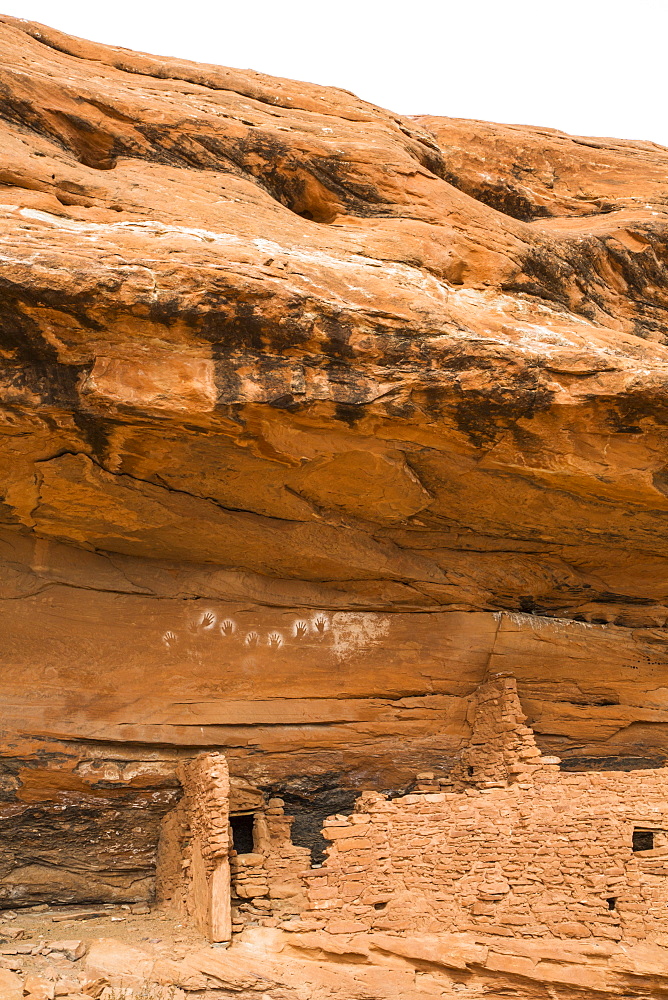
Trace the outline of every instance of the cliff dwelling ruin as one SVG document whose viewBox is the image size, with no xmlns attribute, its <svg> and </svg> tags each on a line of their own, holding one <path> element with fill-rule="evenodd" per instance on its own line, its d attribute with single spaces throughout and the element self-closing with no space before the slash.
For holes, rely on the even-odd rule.
<svg viewBox="0 0 668 1000">
<path fill-rule="evenodd" d="M 324 863 L 311 867 L 309 850 L 293 845 L 281 798 L 257 801 L 253 819 L 235 842 L 235 813 L 230 811 L 230 784 L 225 760 L 221 754 L 203 754 L 183 771 L 184 799 L 165 822 L 158 876 L 158 899 L 194 919 L 212 940 L 227 941 L 247 923 L 347 934 L 481 931 L 535 938 L 548 933 L 558 938 L 645 941 L 668 934 L 668 769 L 596 774 L 562 773 L 559 758 L 542 756 L 520 706 L 514 677 L 497 674 L 478 688 L 471 700 L 471 735 L 453 772 L 440 778 L 433 773 L 419 774 L 412 793 L 392 799 L 375 792 L 362 792 L 351 815 L 332 816 L 325 822 L 324 835 L 330 845 Z"/>
<path fill-rule="evenodd" d="M 284 802 L 241 779 L 230 779 L 224 754 L 205 752 L 176 768 L 155 819 L 146 817 L 147 803 L 126 802 L 125 809 L 137 824 L 131 830 L 154 838 L 140 865 L 128 869 L 127 852 L 110 856 L 107 883 L 97 895 L 89 873 L 70 871 L 70 885 L 35 878 L 21 866 L 2 882 L 3 899 L 12 906 L 77 900 L 98 903 L 114 899 L 155 902 L 192 921 L 211 942 L 229 942 L 247 926 L 348 935 L 476 932 L 536 939 L 548 934 L 558 939 L 639 942 L 668 939 L 668 768 L 618 772 L 562 772 L 559 758 L 542 755 L 520 705 L 515 677 L 496 673 L 479 686 L 469 700 L 470 734 L 450 772 L 417 774 L 412 791 L 397 797 L 363 790 L 350 813 L 328 816 L 321 831 L 328 844 L 324 860 L 313 864 L 311 848 L 294 844 Z M 49 828 L 29 827 L 34 842 L 23 845 L 24 854 L 57 849 L 52 833 L 81 821 L 80 809 L 62 806 L 62 820 Z M 124 809 L 102 811 L 99 820 L 111 835 L 131 839 Z M 16 841 L 10 826 L 5 825 L 4 838 Z"/>
<path fill-rule="evenodd" d="M 0 14 L 0 1000 L 497 1000 L 657 999 L 668 994 L 668 150 L 653 143 L 573 136 L 547 128 L 396 114 L 337 89 L 113 48 Z"/>
<path fill-rule="evenodd" d="M 326 931 L 330 934 L 485 932 L 535 938 L 548 933 L 558 938 L 645 941 L 668 934 L 668 769 L 601 773 L 561 772 L 559 758 L 541 755 L 522 710 L 514 677 L 497 673 L 480 686 L 470 698 L 470 735 L 450 773 L 419 773 L 412 792 L 393 798 L 363 790 L 350 814 L 327 817 L 322 832 L 329 846 L 323 863 L 312 864 L 311 849 L 294 844 L 284 802 L 239 779 L 230 782 L 225 756 L 206 752 L 178 768 L 159 823 L 146 818 L 146 802 L 125 804 L 136 832 L 152 831 L 154 842 L 139 879 L 137 857 L 130 882 L 126 854 L 111 858 L 108 876 L 120 899 L 157 901 L 193 921 L 210 940 L 228 942 L 247 925 Z M 20 877 L 29 881 L 35 876 L 21 867 L 2 883 L 4 899 L 14 907 L 45 900 L 69 902 L 78 897 L 73 871 L 67 888 L 53 880 L 30 885 L 23 897 Z M 81 821 L 80 810 L 62 807 L 62 821 L 47 829 L 31 828 L 33 840 L 23 852 L 54 850 L 53 831 Z M 88 903 L 105 902 L 114 897 L 106 885 L 97 899 L 89 873 L 80 873 L 79 892 Z M 100 816 L 112 835 L 128 838 L 129 829 L 121 808 Z"/>
</svg>

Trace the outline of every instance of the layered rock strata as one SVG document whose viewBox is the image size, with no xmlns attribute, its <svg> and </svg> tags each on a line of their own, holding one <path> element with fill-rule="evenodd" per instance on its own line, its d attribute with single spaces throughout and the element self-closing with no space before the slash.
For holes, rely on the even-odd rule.
<svg viewBox="0 0 668 1000">
<path fill-rule="evenodd" d="M 1 750 L 0 899 L 35 901 L 46 865 L 60 887 L 53 902 L 82 902 L 82 878 L 108 898 L 140 897 L 152 880 L 158 822 L 179 794 L 178 772 L 204 747 L 224 750 L 231 775 L 285 801 L 297 847 L 318 851 L 325 816 L 348 813 L 362 788 L 395 794 L 408 791 L 417 772 L 449 772 L 469 731 L 467 700 L 488 671 L 511 670 L 541 753 L 560 755 L 567 769 L 653 768 L 666 759 L 667 483 L 668 347 L 666 343 L 667 150 L 650 143 L 578 138 L 549 130 L 394 115 L 342 91 L 96 45 L 26 21 L 0 16 L 0 521 Z M 78 818 L 57 848 L 39 846 L 37 832 L 65 814 Z M 84 857 L 80 834 L 105 837 L 118 812 L 119 842 Z M 151 806 L 138 823 L 129 810 Z"/>
</svg>

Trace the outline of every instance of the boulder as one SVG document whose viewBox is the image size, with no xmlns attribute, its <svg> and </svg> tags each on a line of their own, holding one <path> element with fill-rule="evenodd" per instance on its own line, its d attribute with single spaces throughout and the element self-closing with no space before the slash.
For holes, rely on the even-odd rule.
<svg viewBox="0 0 668 1000">
<path fill-rule="evenodd" d="M 25 977 L 24 986 L 24 991 L 36 1000 L 54 1000 L 55 994 L 55 984 L 53 980 L 36 975 L 29 975 Z"/>
<path fill-rule="evenodd" d="M 0 1000 L 22 1000 L 23 996 L 23 980 L 15 973 L 6 969 L 0 968 Z"/>
<path fill-rule="evenodd" d="M 85 970 L 89 979 L 103 979 L 113 986 L 128 987 L 139 985 L 149 979 L 152 969 L 154 959 L 149 953 L 141 949 L 125 944 L 114 938 L 96 939 L 90 944 L 86 958 Z"/>
<path fill-rule="evenodd" d="M 63 957 L 73 962 L 79 960 L 86 954 L 87 946 L 84 941 L 75 939 L 69 940 L 58 940 L 50 941 L 47 946 L 48 952 L 55 957 Z"/>
</svg>

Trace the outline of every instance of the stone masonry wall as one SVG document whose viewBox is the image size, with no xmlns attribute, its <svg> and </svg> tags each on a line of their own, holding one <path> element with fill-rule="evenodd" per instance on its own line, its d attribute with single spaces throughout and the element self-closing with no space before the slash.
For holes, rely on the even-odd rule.
<svg viewBox="0 0 668 1000">
<path fill-rule="evenodd" d="M 165 819 L 158 856 L 157 881 L 158 900 L 176 907 L 194 920 L 203 932 L 213 941 L 229 940 L 231 936 L 230 890 L 229 775 L 225 757 L 218 753 L 203 753 L 182 769 L 179 776 L 183 787 L 183 796 L 177 808 Z"/>
<path fill-rule="evenodd" d="M 245 926 L 257 923 L 266 926 L 277 926 L 281 921 L 298 916 L 306 904 L 305 886 L 300 877 L 309 860 L 309 849 L 292 844 L 291 838 L 292 817 L 285 815 L 283 799 L 271 798 L 265 809 L 256 813 L 254 819 L 254 854 L 237 854 L 232 851 L 231 864 L 233 899 L 233 931 L 238 932 Z"/>
<path fill-rule="evenodd" d="M 222 861 L 227 861 L 229 853 L 229 781 L 226 759 L 221 753 L 200 754 L 187 769 L 184 784 L 190 817 L 190 859 L 196 844 L 200 847 L 203 865 L 207 875 L 211 875 Z"/>
<path fill-rule="evenodd" d="M 450 774 L 458 787 L 463 784 L 490 787 L 499 782 L 517 781 L 530 774 L 542 755 L 536 744 L 533 732 L 528 726 L 517 693 L 516 679 L 510 675 L 498 674 L 476 689 L 471 697 L 467 718 L 471 728 L 471 737 L 461 751 L 458 763 Z M 555 757 L 551 763 L 559 763 Z"/>
<path fill-rule="evenodd" d="M 391 801 L 376 793 L 363 793 L 352 816 L 329 818 L 323 833 L 332 842 L 324 867 L 304 874 L 309 887 L 310 910 L 303 914 L 331 932 L 348 933 L 376 930 L 400 932 L 478 931 L 489 934 L 530 937 L 551 934 L 561 938 L 599 938 L 632 941 L 668 933 L 668 848 L 663 846 L 668 828 L 668 770 L 596 773 L 561 773 L 556 758 L 541 758 L 521 711 L 512 678 L 496 676 L 474 698 L 473 731 L 451 791 L 421 791 Z M 633 828 L 655 830 L 655 849 L 633 852 Z"/>
<path fill-rule="evenodd" d="M 293 818 L 285 814 L 283 800 L 272 797 L 266 805 L 261 790 L 239 779 L 230 785 L 225 757 L 217 752 L 200 755 L 179 773 L 184 794 L 177 806 L 163 821 L 157 864 L 157 901 L 195 920 L 204 932 L 214 940 L 227 940 L 246 926 L 274 926 L 298 916 L 307 904 L 305 885 L 300 876 L 309 862 L 310 850 L 293 844 L 290 835 Z M 234 848 L 229 822 L 230 804 L 253 817 L 253 852 L 239 854 Z"/>
</svg>

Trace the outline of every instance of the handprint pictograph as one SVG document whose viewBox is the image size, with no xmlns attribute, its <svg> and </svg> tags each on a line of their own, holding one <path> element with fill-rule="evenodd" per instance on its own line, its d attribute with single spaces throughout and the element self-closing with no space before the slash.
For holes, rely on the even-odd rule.
<svg viewBox="0 0 668 1000">
<path fill-rule="evenodd" d="M 176 644 L 177 638 L 176 634 L 172 631 L 168 630 L 164 634 L 162 638 L 167 648 L 170 649 Z"/>
<path fill-rule="evenodd" d="M 223 621 L 220 627 L 222 634 L 229 637 L 234 634 L 235 628 L 234 623 L 228 619 Z"/>
<path fill-rule="evenodd" d="M 280 634 L 276 632 L 269 634 L 268 643 L 270 647 L 275 649 L 279 648 L 282 644 L 283 640 Z"/>
<path fill-rule="evenodd" d="M 254 631 L 250 631 L 246 636 L 244 641 L 246 645 L 250 648 L 254 648 L 258 645 L 260 638 L 259 634 Z"/>
<path fill-rule="evenodd" d="M 201 618 L 200 623 L 201 627 L 205 629 L 211 628 L 215 622 L 215 617 L 213 613 L 209 611 L 204 613 Z"/>
<path fill-rule="evenodd" d="M 314 621 L 314 625 L 317 630 L 319 634 L 324 634 L 327 624 L 327 619 L 323 615 L 319 615 Z"/>
<path fill-rule="evenodd" d="M 299 621 L 295 623 L 295 634 L 296 638 L 301 639 L 305 637 L 307 633 L 308 629 L 307 623 L 303 621 Z"/>
</svg>

